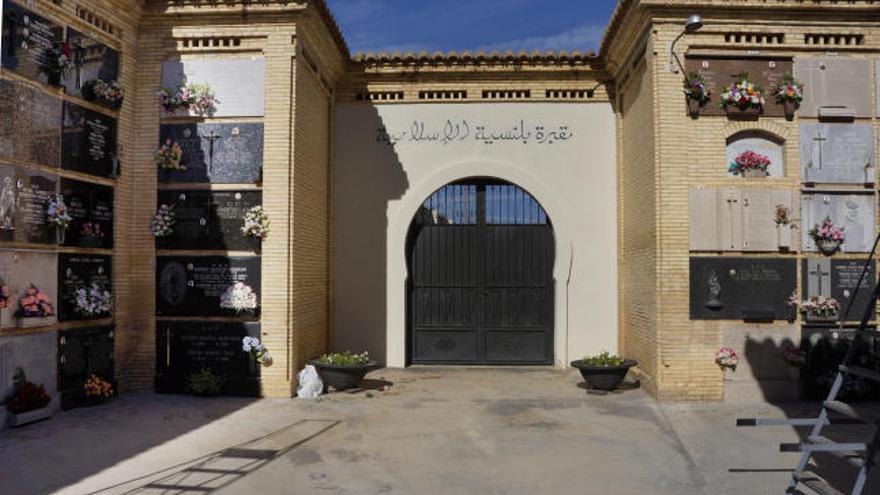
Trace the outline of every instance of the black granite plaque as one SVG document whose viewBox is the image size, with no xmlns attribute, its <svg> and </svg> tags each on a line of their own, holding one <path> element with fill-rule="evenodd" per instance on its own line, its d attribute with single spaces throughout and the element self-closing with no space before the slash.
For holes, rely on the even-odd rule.
<svg viewBox="0 0 880 495">
<path fill-rule="evenodd" d="M 261 280 L 260 257 L 224 257 L 220 256 L 200 257 L 175 257 L 161 257 L 157 258 L 156 285 L 157 289 L 156 300 L 157 314 L 165 316 L 214 316 L 235 315 L 231 311 L 220 307 L 220 297 L 230 286 L 239 281 L 251 287 L 259 297 Z M 254 312 L 240 316 L 256 316 L 259 312 L 259 308 Z"/>
<path fill-rule="evenodd" d="M 690 261 L 690 319 L 695 320 L 725 319 L 762 321 L 786 318 L 788 299 L 797 286 L 797 265 L 794 259 L 770 258 L 698 257 L 692 257 Z"/>
<path fill-rule="evenodd" d="M 59 375 L 58 389 L 61 394 L 61 408 L 69 409 L 83 403 L 85 398 L 83 386 L 89 376 L 93 374 L 115 385 L 114 366 L 114 329 L 111 325 L 102 327 L 59 330 L 58 335 L 58 371 Z"/>
<path fill-rule="evenodd" d="M 162 125 L 160 144 L 170 140 L 180 145 L 183 150 L 182 165 L 187 169 L 169 171 L 158 169 L 158 179 L 163 182 L 253 183 L 261 181 L 263 160 L 263 124 L 251 123 L 221 124 L 195 123 L 193 124 L 174 124 Z"/>
<path fill-rule="evenodd" d="M 71 225 L 66 233 L 64 245 L 91 248 L 113 248 L 113 191 L 111 187 L 93 184 L 76 180 L 62 178 L 60 190 L 66 201 L 72 220 Z"/>
<path fill-rule="evenodd" d="M 101 80 L 108 83 L 117 81 L 119 76 L 119 52 L 71 28 L 67 29 L 67 40 L 71 48 L 75 67 L 63 77 L 62 82 L 68 94 L 84 97 L 91 99 L 87 91 L 83 93 L 83 87 L 97 80 Z M 101 103 L 98 99 L 96 102 Z"/>
<path fill-rule="evenodd" d="M 803 326 L 800 347 L 806 354 L 806 361 L 801 370 L 802 389 L 804 393 L 802 400 L 820 400 L 826 397 L 849 348 L 854 342 L 856 346 L 853 352 L 854 361 L 865 367 L 880 372 L 876 358 L 867 357 L 872 354 L 876 357 L 878 350 L 878 341 L 868 334 L 862 334 L 856 337 L 855 326 L 832 327 L 824 326 Z M 847 401 L 870 400 L 880 400 L 880 385 L 860 377 L 849 375 L 845 380 L 838 397 Z M 873 326 L 869 330 L 877 331 Z"/>
<path fill-rule="evenodd" d="M 873 262 L 868 265 L 868 270 L 860 285 L 858 282 L 865 266 L 865 260 L 849 259 L 812 258 L 802 260 L 802 295 L 804 299 L 820 295 L 837 299 L 841 305 L 841 311 L 845 312 L 854 296 L 846 321 L 856 321 L 861 319 L 869 307 L 872 321 L 876 315 L 874 311 L 874 302 L 871 296 L 876 282 L 876 264 Z M 860 289 L 855 292 L 858 284 Z"/>
<path fill-rule="evenodd" d="M 188 393 L 187 379 L 190 375 L 204 369 L 209 369 L 224 378 L 223 395 L 260 396 L 260 367 L 250 355 L 242 350 L 242 338 L 246 336 L 260 338 L 260 327 L 258 323 L 211 322 L 199 321 L 161 321 L 157 322 L 156 349 L 156 391 L 162 393 Z"/>
<path fill-rule="evenodd" d="M 59 86 L 61 73 L 51 70 L 57 57 L 53 50 L 62 48 L 63 34 L 62 27 L 9 0 L 3 0 L 2 33 L 2 43 L 0 43 L 0 67 L 7 69 L 33 80 Z"/>
<path fill-rule="evenodd" d="M 55 228 L 47 224 L 47 212 L 48 202 L 57 193 L 58 176 L 5 166 L 0 168 L 0 218 L 0 240 L 46 244 L 56 243 Z"/>
<path fill-rule="evenodd" d="M 62 168 L 102 177 L 116 177 L 116 172 L 114 165 L 116 161 L 115 156 L 117 123 L 116 119 L 65 101 L 64 108 L 62 147 Z"/>
<path fill-rule="evenodd" d="M 0 156 L 57 168 L 60 164 L 62 102 L 51 96 L 18 83 L 0 80 L 0 152 Z"/>
<path fill-rule="evenodd" d="M 255 250 L 260 246 L 259 240 L 243 236 L 241 230 L 244 215 L 251 207 L 261 205 L 262 195 L 260 191 L 159 191 L 158 204 L 173 205 L 176 223 L 173 235 L 157 238 L 157 247 L 161 249 L 212 249 Z"/>
<path fill-rule="evenodd" d="M 59 321 L 84 320 L 109 317 L 112 313 L 95 314 L 91 315 L 77 311 L 75 302 L 76 290 L 83 287 L 88 288 L 93 282 L 112 293 L 112 257 L 100 255 L 60 253 L 59 257 L 58 280 L 58 315 Z"/>
</svg>

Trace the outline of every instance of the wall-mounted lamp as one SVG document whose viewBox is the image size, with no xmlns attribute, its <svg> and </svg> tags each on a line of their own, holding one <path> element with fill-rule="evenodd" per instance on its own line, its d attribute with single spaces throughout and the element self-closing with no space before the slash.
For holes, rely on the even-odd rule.
<svg viewBox="0 0 880 495">
<path fill-rule="evenodd" d="M 684 73 L 684 69 L 674 50 L 675 45 L 684 35 L 694 33 L 703 27 L 703 21 L 701 15 L 694 14 L 689 17 L 682 32 L 678 35 L 670 45 L 669 54 L 669 68 L 671 73 L 677 73 L 676 65 Z"/>
</svg>

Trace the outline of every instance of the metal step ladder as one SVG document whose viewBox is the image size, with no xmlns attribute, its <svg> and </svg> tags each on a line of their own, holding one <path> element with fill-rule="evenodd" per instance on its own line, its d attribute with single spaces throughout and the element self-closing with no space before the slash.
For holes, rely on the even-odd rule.
<svg viewBox="0 0 880 495">
<path fill-rule="evenodd" d="M 880 372 L 856 365 L 856 352 L 859 338 L 865 336 L 880 337 L 877 331 L 868 326 L 875 310 L 874 305 L 868 305 L 841 364 L 818 417 L 811 418 L 778 419 L 742 418 L 737 420 L 737 427 L 772 426 L 813 426 L 811 431 L 804 442 L 780 444 L 780 452 L 803 452 L 801 458 L 792 475 L 785 494 L 803 494 L 800 488 L 805 487 L 820 495 L 844 495 L 844 493 L 834 488 L 808 466 L 813 454 L 820 452 L 830 453 L 858 470 L 850 495 L 862 495 L 869 474 L 880 458 L 880 417 L 874 416 L 842 401 L 838 397 L 847 377 L 858 377 L 880 383 Z M 845 426 L 859 425 L 862 429 L 866 425 L 873 426 L 874 432 L 868 435 L 864 442 L 838 443 L 822 435 L 824 428 L 833 424 Z M 838 324 L 842 328 L 870 266 L 873 262 L 880 238 L 878 234 L 869 257 L 865 264 L 856 287 Z M 872 300 L 880 299 L 880 282 L 875 282 Z"/>
</svg>

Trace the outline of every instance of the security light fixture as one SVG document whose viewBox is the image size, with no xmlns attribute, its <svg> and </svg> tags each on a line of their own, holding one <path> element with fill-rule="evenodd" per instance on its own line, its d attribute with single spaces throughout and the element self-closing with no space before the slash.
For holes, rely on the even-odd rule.
<svg viewBox="0 0 880 495">
<path fill-rule="evenodd" d="M 677 73 L 676 65 L 684 73 L 684 69 L 674 50 L 675 45 L 684 35 L 694 33 L 703 27 L 704 23 L 702 18 L 699 14 L 694 14 L 687 19 L 684 30 L 678 35 L 670 45 L 669 54 L 669 67 L 671 73 Z"/>
</svg>

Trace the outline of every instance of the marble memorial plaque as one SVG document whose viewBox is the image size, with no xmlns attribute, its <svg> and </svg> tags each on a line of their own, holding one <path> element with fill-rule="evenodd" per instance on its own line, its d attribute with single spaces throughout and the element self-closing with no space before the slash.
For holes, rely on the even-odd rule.
<svg viewBox="0 0 880 495">
<path fill-rule="evenodd" d="M 869 252 L 873 244 L 875 233 L 876 199 L 874 195 L 870 193 L 863 194 L 849 193 L 815 192 L 817 193 L 803 193 L 801 199 L 801 241 L 803 250 L 809 252 L 818 252 L 818 248 L 808 233 L 814 226 L 821 223 L 829 216 L 836 226 L 844 228 L 845 240 L 840 248 L 840 252 L 858 253 Z"/>
<path fill-rule="evenodd" d="M 104 248 L 109 249 L 113 247 L 113 188 L 65 178 L 61 178 L 60 192 L 64 197 L 72 219 L 71 225 L 65 235 L 64 246 L 76 246 L 90 248 Z M 2 203 L 2 193 L 0 193 L 0 203 Z"/>
<path fill-rule="evenodd" d="M 0 67 L 14 72 L 34 81 L 59 85 L 60 81 L 57 77 L 51 78 L 47 69 L 53 65 L 53 48 L 59 48 L 63 40 L 63 28 L 35 13 L 9 0 L 3 0 L 2 17 L 2 40 L 0 40 Z"/>
<path fill-rule="evenodd" d="M 727 165 L 733 164 L 738 156 L 747 151 L 751 151 L 766 157 L 770 160 L 771 164 L 768 169 L 769 177 L 781 177 L 785 175 L 785 166 L 784 161 L 783 146 L 781 142 L 771 139 L 767 135 L 757 132 L 746 132 L 737 134 L 728 139 L 727 150 Z"/>
<path fill-rule="evenodd" d="M 0 320 L 4 320 L 6 326 L 17 326 L 21 327 L 50 325 L 56 323 L 58 306 L 57 273 L 58 261 L 55 254 L 45 252 L 0 250 L 0 281 L 9 287 L 13 302 L 12 311 L 5 314 L 0 309 Z M 47 297 L 52 309 L 51 314 L 42 316 L 37 315 L 27 316 L 22 314 L 20 300 L 27 296 L 27 291 L 33 286 L 37 287 Z"/>
<path fill-rule="evenodd" d="M 795 259 L 769 258 L 699 257 L 692 257 L 690 261 L 690 320 L 715 320 L 720 319 L 764 321 L 785 319 L 787 315 L 787 301 L 797 285 L 797 265 Z"/>
<path fill-rule="evenodd" d="M 69 409 L 83 404 L 82 389 L 89 376 L 93 374 L 115 385 L 114 326 L 109 326 L 94 327 L 59 330 L 58 335 L 58 389 L 61 394 L 61 409 Z"/>
<path fill-rule="evenodd" d="M 751 81 L 761 86 L 768 92 L 771 85 L 780 81 L 785 73 L 790 73 L 793 69 L 793 63 L 790 58 L 766 57 L 753 57 L 735 58 L 711 56 L 688 56 L 685 60 L 685 69 L 689 72 L 693 70 L 698 72 L 706 79 L 707 88 L 712 91 L 710 100 L 701 110 L 701 115 L 726 115 L 725 110 L 719 107 L 720 96 L 724 86 L 728 86 L 735 82 L 736 76 L 743 72 L 748 72 Z M 762 115 L 776 117 L 784 117 L 784 108 L 768 96 L 764 108 Z"/>
<path fill-rule="evenodd" d="M 14 391 L 14 379 L 17 368 L 21 368 L 25 373 L 28 380 L 38 385 L 42 385 L 47 393 L 54 398 L 57 387 L 57 370 L 56 366 L 57 338 L 54 331 L 25 335 L 0 337 L 0 397 L 9 397 Z M 4 407 L 0 409 L 0 430 L 6 423 L 7 409 Z M 49 404 L 53 409 L 57 408 L 57 399 Z"/>
<path fill-rule="evenodd" d="M 874 156 L 874 142 L 873 129 L 870 124 L 822 123 L 818 124 L 800 124 L 801 141 L 800 154 L 802 180 L 806 182 L 829 183 L 873 184 L 875 179 Z"/>
<path fill-rule="evenodd" d="M 119 79 L 119 65 L 120 61 L 119 52 L 98 41 L 71 28 L 67 28 L 67 40 L 72 50 L 75 67 L 62 78 L 62 83 L 69 95 L 83 96 L 82 89 L 84 85 L 99 80 L 110 83 Z"/>
<path fill-rule="evenodd" d="M 259 241 L 242 235 L 241 230 L 244 215 L 250 208 L 261 204 L 261 191 L 183 191 L 159 191 L 158 204 L 174 205 L 174 210 L 176 223 L 173 235 L 157 238 L 157 247 L 161 249 L 213 249 L 254 250 L 259 247 Z"/>
<path fill-rule="evenodd" d="M 205 257 L 157 257 L 156 285 L 157 289 L 156 300 L 157 316 L 228 316 L 235 315 L 233 311 L 219 307 L 221 295 L 236 282 L 242 282 L 250 287 L 257 295 L 259 305 L 259 296 L 261 289 L 261 265 L 259 257 L 231 257 L 213 256 Z M 259 306 L 255 312 L 242 313 L 241 316 L 255 316 L 259 314 Z"/>
<path fill-rule="evenodd" d="M 782 208 L 788 212 L 788 217 L 792 220 L 795 200 L 793 191 L 787 190 L 753 189 L 743 189 L 741 194 L 742 208 L 742 250 L 748 252 L 775 251 L 792 249 L 797 244 L 793 240 L 795 230 L 790 225 L 779 225 L 776 221 L 778 209 Z"/>
<path fill-rule="evenodd" d="M 847 321 L 860 320 L 868 307 L 874 308 L 871 296 L 876 282 L 876 264 L 871 262 L 868 266 L 868 270 L 860 285 L 858 282 L 864 268 L 866 260 L 849 259 L 810 258 L 802 260 L 803 294 L 804 299 L 815 296 L 833 297 L 839 301 L 842 307 L 841 311 L 845 312 L 852 298 L 852 306 L 846 316 Z M 872 321 L 875 316 L 872 308 Z"/>
<path fill-rule="evenodd" d="M 157 322 L 156 347 L 156 391 L 162 393 L 188 393 L 187 382 L 188 376 L 203 369 L 209 369 L 225 378 L 223 389 L 223 395 L 260 396 L 260 368 L 249 354 L 242 352 L 241 347 L 242 338 L 246 336 L 260 338 L 260 327 L 258 323 L 217 322 L 195 321 L 161 321 Z"/>
<path fill-rule="evenodd" d="M 802 58 L 798 57 L 794 65 L 796 78 L 805 85 L 804 98 L 799 111 L 799 115 L 809 117 L 820 117 L 824 109 L 848 114 L 853 117 L 872 117 L 872 88 L 866 82 L 872 79 L 870 60 L 864 59 L 840 58 Z"/>
<path fill-rule="evenodd" d="M 0 227 L 0 240 L 31 243 L 52 244 L 56 242 L 55 230 L 47 221 L 47 208 L 49 200 L 57 193 L 59 177 L 9 166 L 0 166 Z"/>
<path fill-rule="evenodd" d="M 261 181 L 263 160 L 263 124 L 250 123 L 232 124 L 212 124 L 199 123 L 162 125 L 160 133 L 161 137 L 160 144 L 170 140 L 180 145 L 183 150 L 182 164 L 186 170 L 158 170 L 158 179 L 163 182 L 253 183 Z"/>
<path fill-rule="evenodd" d="M 61 126 L 62 104 L 60 100 L 19 83 L 0 80 L 0 115 L 4 115 L 0 122 L 0 156 L 52 167 L 60 167 L 61 145 Z"/>
<path fill-rule="evenodd" d="M 700 188 L 693 189 L 689 192 L 690 228 L 690 250 L 695 251 L 729 251 L 762 252 L 785 251 L 793 249 L 796 245 L 792 223 L 780 226 L 776 221 L 777 209 L 781 208 L 787 211 L 791 220 L 795 202 L 794 193 L 788 190 L 766 189 L 714 188 Z"/>
<path fill-rule="evenodd" d="M 168 60 L 163 63 L 162 84 L 163 88 L 174 88 L 179 86 L 181 82 L 210 85 L 218 102 L 216 111 L 212 117 L 259 117 L 264 115 L 265 74 L 265 59 L 261 57 L 243 58 L 227 58 Z M 188 115 L 182 112 L 182 116 Z"/>
<path fill-rule="evenodd" d="M 59 321 L 82 320 L 110 317 L 113 311 L 98 314 L 94 314 L 81 310 L 76 303 L 76 289 L 88 288 L 94 283 L 100 288 L 112 292 L 112 257 L 100 255 L 61 253 L 59 257 L 58 265 L 59 309 Z"/>
<path fill-rule="evenodd" d="M 725 228 L 719 222 L 719 188 L 705 188 L 701 186 L 689 190 L 689 245 L 691 251 L 723 251 L 719 229 Z"/>
<path fill-rule="evenodd" d="M 116 119 L 65 101 L 64 110 L 62 148 L 62 167 L 67 170 L 71 170 L 97 176 L 113 178 L 117 175 L 115 168 L 116 162 L 116 139 L 117 123 Z"/>
</svg>

